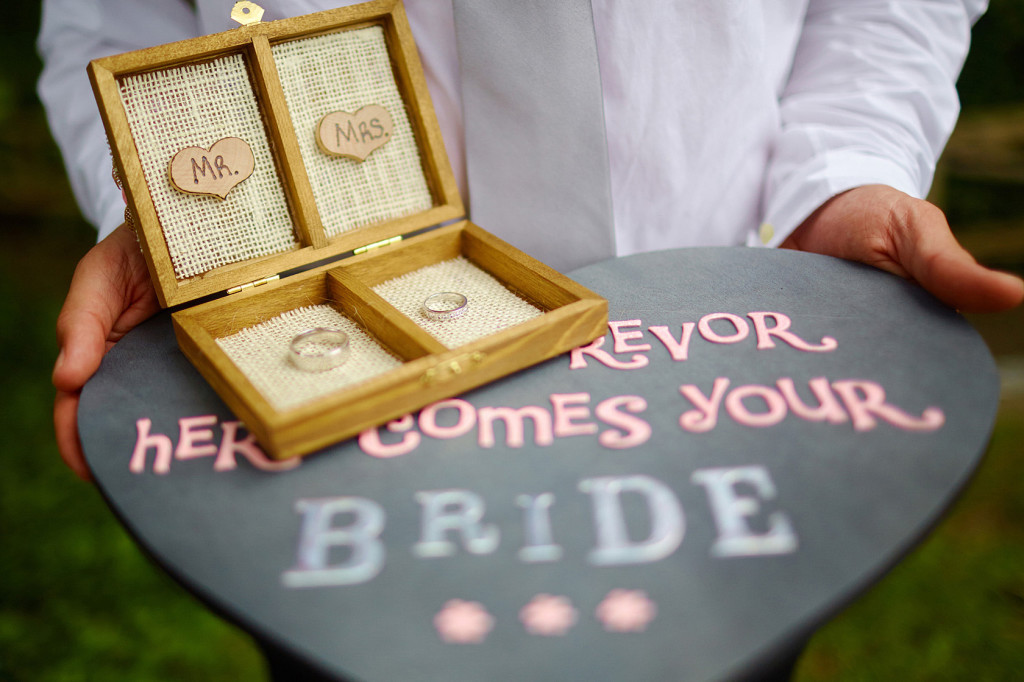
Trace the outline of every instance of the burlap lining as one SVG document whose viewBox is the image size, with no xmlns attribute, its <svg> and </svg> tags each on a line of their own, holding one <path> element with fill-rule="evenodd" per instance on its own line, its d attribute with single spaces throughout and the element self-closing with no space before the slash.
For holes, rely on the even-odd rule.
<svg viewBox="0 0 1024 682">
<path fill-rule="evenodd" d="M 333 236 L 355 228 L 427 210 L 434 204 L 422 168 L 418 149 L 401 94 L 395 81 L 383 31 L 378 25 L 366 28 L 339 32 L 278 44 L 273 47 L 273 54 L 316 202 L 327 234 Z M 391 139 L 362 162 L 330 156 L 320 150 L 315 141 L 316 127 L 324 115 L 336 111 L 354 112 L 370 103 L 386 107 L 393 118 L 394 129 Z"/>
<path fill-rule="evenodd" d="M 298 407 L 346 387 L 352 387 L 373 377 L 383 374 L 400 365 L 400 361 L 357 325 L 329 305 L 322 304 L 292 310 L 266 321 L 216 341 L 227 355 L 274 408 L 282 411 Z M 295 336 L 309 329 L 318 327 L 338 329 L 348 334 L 350 339 L 350 357 L 341 366 L 322 372 L 308 372 L 295 368 L 288 359 L 290 343 Z"/>
<path fill-rule="evenodd" d="M 462 256 L 429 266 L 377 285 L 373 290 L 448 348 L 455 348 L 542 315 L 543 311 L 520 298 L 492 276 Z M 468 300 L 466 313 L 453 320 L 437 321 L 427 318 L 422 311 L 422 304 L 428 296 L 442 292 L 456 292 L 466 296 Z"/>
<path fill-rule="evenodd" d="M 297 246 L 286 200 L 278 175 L 243 56 L 232 55 L 206 62 L 125 77 L 120 82 L 121 97 L 177 278 L 182 279 L 200 274 L 220 266 L 289 250 Z M 186 195 L 170 186 L 167 168 L 174 154 L 191 145 L 208 149 L 222 138 L 234 136 L 245 140 L 252 148 L 256 163 L 253 175 L 232 190 L 225 201 L 213 196 Z"/>
<path fill-rule="evenodd" d="M 347 387 L 351 387 L 399 366 L 401 362 L 360 327 L 326 303 L 295 309 L 216 341 L 226 354 L 274 408 L 282 411 L 298 407 Z M 466 259 L 460 257 L 420 269 L 373 287 L 376 292 L 450 349 L 543 315 L 542 311 L 514 294 L 495 278 Z M 297 369 L 289 361 L 289 345 L 296 335 L 315 327 L 340 329 L 350 336 L 350 357 L 343 365 L 325 372 L 313 373 Z M 445 321 L 433 321 L 422 315 L 422 303 L 430 294 L 451 290 L 464 294 L 468 300 L 467 311 L 461 318 Z"/>
</svg>

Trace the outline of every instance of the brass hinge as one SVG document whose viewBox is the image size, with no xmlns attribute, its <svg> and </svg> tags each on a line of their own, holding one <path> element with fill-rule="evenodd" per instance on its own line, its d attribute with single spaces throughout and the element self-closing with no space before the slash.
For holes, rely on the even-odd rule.
<svg viewBox="0 0 1024 682">
<path fill-rule="evenodd" d="M 399 235 L 388 239 L 373 243 L 358 248 L 353 251 L 353 255 L 358 255 L 374 249 L 389 245 L 398 242 L 402 240 L 402 236 Z"/>
<path fill-rule="evenodd" d="M 227 294 L 233 294 L 281 279 L 279 275 L 273 275 L 268 277 L 251 282 L 228 289 Z"/>
</svg>

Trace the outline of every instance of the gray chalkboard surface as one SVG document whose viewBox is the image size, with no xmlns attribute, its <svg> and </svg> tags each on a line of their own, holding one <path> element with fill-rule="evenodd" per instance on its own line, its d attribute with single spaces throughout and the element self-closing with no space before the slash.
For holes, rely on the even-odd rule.
<svg viewBox="0 0 1024 682">
<path fill-rule="evenodd" d="M 573 277 L 610 299 L 609 334 L 589 346 L 298 461 L 270 463 L 177 349 L 166 313 L 122 339 L 84 390 L 79 419 L 88 462 L 113 510 L 156 561 L 211 606 L 246 628 L 328 671 L 355 680 L 674 680 L 723 678 L 750 671 L 784 643 L 819 623 L 893 564 L 930 528 L 971 474 L 986 446 L 998 403 L 998 378 L 988 349 L 966 322 L 915 286 L 875 270 L 829 258 L 784 251 L 726 248 L 670 251 L 612 260 L 577 271 Z"/>
</svg>

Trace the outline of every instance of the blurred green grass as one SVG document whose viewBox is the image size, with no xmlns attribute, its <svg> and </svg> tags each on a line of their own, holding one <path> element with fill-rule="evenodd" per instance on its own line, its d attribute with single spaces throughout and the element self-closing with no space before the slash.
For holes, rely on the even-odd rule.
<svg viewBox="0 0 1024 682">
<path fill-rule="evenodd" d="M 0 51 L 0 218 L 4 227 L 0 261 L 0 389 L 5 405 L 0 415 L 0 682 L 64 680 L 261 680 L 262 662 L 247 636 L 212 615 L 143 557 L 91 486 L 78 482 L 61 462 L 52 438 L 50 369 L 56 353 L 53 325 L 76 262 L 94 241 L 94 231 L 79 218 L 33 91 L 39 68 L 33 45 L 40 10 L 37 1 L 9 5 Z M 924 543 L 884 579 L 816 634 L 798 666 L 796 680 L 1015 680 L 1022 676 L 1024 653 L 1024 396 L 1017 392 L 1004 398 L 989 453 L 982 469 L 948 517 Z M 1021 155 L 1024 151 L 1024 16 L 1021 0 L 996 0 L 975 30 L 975 46 L 960 82 L 965 114 L 939 175 L 935 195 L 963 239 L 981 260 L 1024 275 L 1024 201 Z M 1024 354 L 1024 313 L 1015 312 L 972 319 L 1001 361 Z"/>
</svg>

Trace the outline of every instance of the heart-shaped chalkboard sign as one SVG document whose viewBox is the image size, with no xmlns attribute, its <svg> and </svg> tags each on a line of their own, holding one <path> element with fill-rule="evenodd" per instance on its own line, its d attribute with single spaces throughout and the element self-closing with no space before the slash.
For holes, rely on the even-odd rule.
<svg viewBox="0 0 1024 682">
<path fill-rule="evenodd" d="M 610 299 L 609 334 L 576 351 L 401 419 L 299 461 L 271 463 L 176 348 L 166 314 L 131 332 L 111 351 L 81 397 L 81 440 L 97 481 L 116 513 L 152 556 L 187 587 L 238 624 L 341 679 L 370 681 L 641 680 L 733 679 L 749 673 L 826 618 L 890 567 L 932 526 L 973 471 L 989 437 L 998 401 L 998 378 L 989 352 L 969 324 L 914 285 L 876 270 L 838 260 L 788 251 L 730 248 L 671 251 L 612 260 L 577 271 L 573 277 Z"/>
<path fill-rule="evenodd" d="M 217 141 L 209 150 L 199 147 L 188 147 L 175 154 L 169 165 L 169 176 L 171 184 L 180 191 L 188 194 L 216 196 L 223 200 L 238 185 L 252 175 L 255 167 L 255 159 L 250 145 L 244 140 L 234 137 L 228 137 Z"/>
</svg>

